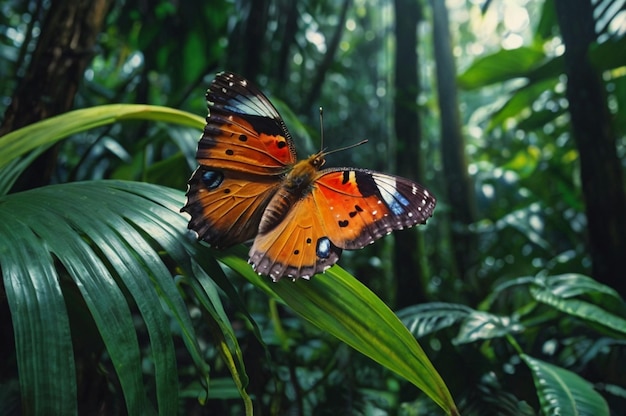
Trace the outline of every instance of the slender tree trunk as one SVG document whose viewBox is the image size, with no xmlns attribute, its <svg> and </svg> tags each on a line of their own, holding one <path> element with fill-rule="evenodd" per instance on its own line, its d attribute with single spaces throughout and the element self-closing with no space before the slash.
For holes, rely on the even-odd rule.
<svg viewBox="0 0 626 416">
<path fill-rule="evenodd" d="M 565 48 L 565 69 L 567 77 L 567 95 L 573 136 L 576 141 L 579 152 L 582 188 L 586 205 L 589 247 L 592 260 L 594 278 L 618 290 L 622 296 L 626 296 L 626 282 L 623 270 L 626 251 L 626 197 L 624 185 L 623 171 L 616 149 L 616 134 L 613 128 L 601 75 L 595 70 L 588 58 L 589 47 L 596 39 L 591 0 L 556 0 L 557 16 Z"/>
<path fill-rule="evenodd" d="M 476 215 L 474 194 L 468 173 L 465 152 L 465 141 L 462 133 L 457 94 L 456 73 L 449 30 L 449 24 L 448 11 L 444 2 L 439 0 L 430 0 L 433 12 L 433 26 L 434 52 L 436 64 L 437 91 L 439 100 L 442 162 L 446 185 L 447 199 L 450 205 L 451 229 L 452 234 L 451 238 L 458 277 L 464 280 L 468 272 L 475 264 L 477 243 L 474 235 L 468 231 L 468 226 L 475 221 Z"/>
<path fill-rule="evenodd" d="M 95 44 L 112 0 L 75 1 L 67 0 L 53 0 L 42 26 L 38 41 L 25 74 L 16 87 L 11 103 L 6 110 L 0 131 L 0 136 L 19 128 L 68 111 L 72 108 L 74 98 L 86 68 L 93 56 Z M 14 189 L 27 189 L 47 184 L 56 162 L 56 151 L 52 149 L 38 158 L 31 169 L 27 170 Z"/>
<path fill-rule="evenodd" d="M 299 2 L 296 0 L 291 0 L 280 6 L 285 9 L 284 13 L 284 24 L 283 35 L 280 44 L 280 48 L 277 60 L 277 79 L 280 85 L 285 85 L 288 77 L 288 69 L 290 68 L 291 48 L 295 41 L 296 34 L 298 30 L 298 21 L 299 17 L 298 6 Z"/>
<path fill-rule="evenodd" d="M 422 17 L 421 3 L 415 0 L 395 0 L 396 26 L 395 98 L 395 133 L 397 140 L 396 158 L 398 175 L 417 180 L 422 177 L 422 164 L 420 155 L 421 135 L 421 126 L 417 103 L 419 84 L 418 57 L 417 53 L 418 37 L 417 27 Z M 395 233 L 394 265 L 398 284 L 395 307 L 400 308 L 424 301 L 426 272 L 423 260 L 423 242 L 417 230 L 413 228 Z"/>
<path fill-rule="evenodd" d="M 332 36 L 321 64 L 317 67 L 316 75 L 313 80 L 308 94 L 303 103 L 302 113 L 308 113 L 314 106 L 315 102 L 319 97 L 326 74 L 332 65 L 343 34 L 348 10 L 352 0 L 344 0 L 342 4 L 340 14 L 336 28 L 336 29 Z"/>
<path fill-rule="evenodd" d="M 244 38 L 244 43 L 241 47 L 239 53 L 240 55 L 242 48 L 244 52 L 243 57 L 243 73 L 250 79 L 256 80 L 262 68 L 261 55 L 264 50 L 265 36 L 267 29 L 268 17 L 268 13 L 270 2 L 267 0 L 256 0 L 250 2 L 250 13 L 246 22 Z"/>
</svg>

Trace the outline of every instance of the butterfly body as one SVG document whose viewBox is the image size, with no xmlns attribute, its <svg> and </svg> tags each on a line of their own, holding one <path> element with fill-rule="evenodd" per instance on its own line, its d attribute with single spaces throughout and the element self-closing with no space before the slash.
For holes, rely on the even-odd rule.
<svg viewBox="0 0 626 416">
<path fill-rule="evenodd" d="M 277 280 L 284 276 L 307 278 L 328 268 L 337 262 L 343 249 L 359 249 L 394 230 L 422 223 L 431 215 L 437 201 L 426 189 L 410 180 L 364 169 L 350 168 L 321 169 L 325 162 L 325 155 L 322 151 L 298 162 L 292 138 L 279 114 L 263 94 L 242 77 L 231 73 L 220 73 L 207 92 L 210 112 L 203 136 L 198 145 L 197 158 L 200 165 L 190 179 L 186 205 L 181 209 L 191 215 L 189 228 L 195 230 L 201 238 L 217 248 L 226 247 L 252 240 L 249 261 L 257 272 Z"/>
<path fill-rule="evenodd" d="M 262 233 L 270 231 L 274 226 L 284 219 L 290 208 L 300 200 L 305 197 L 311 192 L 315 178 L 318 173 L 317 166 L 323 163 L 323 158 L 319 155 L 313 155 L 307 159 L 298 162 L 290 168 L 277 191 L 266 208 L 257 232 Z"/>
</svg>

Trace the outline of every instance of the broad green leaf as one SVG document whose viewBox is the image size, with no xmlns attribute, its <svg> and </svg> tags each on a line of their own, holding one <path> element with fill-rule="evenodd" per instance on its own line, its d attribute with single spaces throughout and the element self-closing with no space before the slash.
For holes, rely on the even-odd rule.
<svg viewBox="0 0 626 416">
<path fill-rule="evenodd" d="M 584 275 L 573 273 L 537 278 L 534 283 L 539 284 L 552 292 L 556 296 L 564 298 L 569 298 L 586 294 L 590 295 L 597 294 L 602 294 L 613 298 L 618 301 L 623 302 L 617 291 L 610 287 L 601 283 L 590 277 Z"/>
<path fill-rule="evenodd" d="M 610 39 L 600 44 L 593 44 L 590 49 L 589 54 L 590 60 L 597 70 L 604 71 L 626 66 L 626 55 L 624 52 L 626 49 L 626 36 L 622 36 Z"/>
<path fill-rule="evenodd" d="M 556 309 L 569 315 L 574 316 L 610 329 L 619 333 L 622 337 L 626 337 L 626 319 L 611 313 L 599 306 L 585 301 L 570 298 L 568 299 L 557 296 L 548 290 L 531 287 L 530 291 L 535 300 L 548 305 Z"/>
<path fill-rule="evenodd" d="M 539 48 L 521 47 L 520 48 L 509 50 L 501 50 L 491 55 L 479 58 L 462 74 L 458 76 L 459 87 L 466 89 L 473 89 L 517 78 L 527 77 L 529 71 L 540 64 L 545 58 L 545 54 Z"/>
<path fill-rule="evenodd" d="M 408 307 L 397 312 L 398 317 L 415 337 L 418 338 L 451 326 L 462 321 L 475 310 L 465 305 L 439 302 L 432 302 Z"/>
<path fill-rule="evenodd" d="M 520 354 L 521 359 L 527 364 L 531 371 L 543 415 L 569 415 L 592 416 L 609 416 L 610 412 L 606 400 L 595 390 L 590 383 L 571 371 L 536 359 L 525 354 Z"/>
<path fill-rule="evenodd" d="M 488 339 L 499 338 L 511 333 L 519 332 L 523 330 L 523 326 L 514 319 L 504 316 L 499 316 L 489 313 L 481 311 L 475 311 L 465 318 L 457 335 L 453 340 L 453 344 L 463 344 Z"/>
<path fill-rule="evenodd" d="M 503 126 L 506 121 L 511 118 L 517 119 L 521 119 L 524 114 L 524 110 L 530 110 L 537 99 L 547 91 L 552 91 L 559 80 L 552 77 L 548 79 L 526 84 L 526 85 L 512 92 L 510 97 L 504 105 L 498 110 L 494 112 L 490 119 L 489 124 L 488 131 L 498 126 Z M 554 118 L 559 114 L 554 111 Z"/>
<path fill-rule="evenodd" d="M 360 282 L 337 266 L 333 267 L 323 274 L 316 275 L 310 280 L 299 279 L 295 281 L 285 279 L 273 284 L 269 278 L 258 276 L 246 262 L 247 252 L 242 246 L 227 252 L 216 252 L 221 261 L 241 274 L 251 282 L 273 296 L 281 300 L 305 319 L 408 380 L 427 394 L 450 415 L 458 414 L 455 404 L 445 384 L 422 349 L 411 334 L 398 318 L 379 298 Z"/>
<path fill-rule="evenodd" d="M 554 122 L 556 118 L 560 117 L 566 113 L 567 109 L 562 106 L 558 106 L 558 108 L 551 110 L 545 109 L 536 111 L 532 111 L 528 117 L 522 119 L 517 122 L 517 129 L 528 132 L 543 129 L 547 124 Z"/>
</svg>

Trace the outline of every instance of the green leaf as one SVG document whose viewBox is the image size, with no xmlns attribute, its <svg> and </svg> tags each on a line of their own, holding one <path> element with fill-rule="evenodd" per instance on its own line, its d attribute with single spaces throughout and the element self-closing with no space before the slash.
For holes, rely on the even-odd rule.
<svg viewBox="0 0 626 416">
<path fill-rule="evenodd" d="M 590 295 L 595 294 L 604 294 L 620 302 L 623 302 L 618 292 L 612 288 L 599 282 L 592 278 L 584 275 L 573 273 L 539 278 L 534 283 L 539 283 L 544 287 L 549 290 L 555 295 L 564 298 L 570 298 L 586 294 Z"/>
<path fill-rule="evenodd" d="M 554 0 L 545 0 L 542 5 L 540 17 L 534 32 L 535 43 L 542 44 L 547 40 L 553 37 L 558 26 L 556 11 Z"/>
<path fill-rule="evenodd" d="M 408 307 L 397 312 L 397 316 L 415 337 L 419 338 L 461 322 L 475 310 L 464 305 L 440 302 L 432 302 Z"/>
<path fill-rule="evenodd" d="M 178 385 L 175 354 L 169 328 L 169 314 L 173 316 L 180 327 L 187 348 L 208 384 L 208 375 L 187 309 L 169 269 L 161 256 L 161 249 L 192 279 L 208 279 L 194 259 L 199 246 L 186 235 L 186 217 L 179 213 L 184 197 L 182 192 L 143 183 L 112 181 L 93 181 L 50 186 L 0 197 L 0 262 L 15 332 L 23 400 L 44 413 L 71 414 L 76 406 L 76 383 L 71 340 L 63 295 L 59 287 L 59 271 L 54 267 L 56 258 L 79 290 L 95 322 L 116 370 L 131 414 L 150 412 L 151 404 L 146 396 L 139 348 L 132 315 L 124 292 L 128 292 L 137 306 L 150 337 L 159 413 L 176 414 L 178 407 Z M 211 315 L 227 342 L 224 346 L 237 372 L 243 369 L 241 354 L 228 320 L 223 313 Z M 218 310 L 222 307 L 218 297 L 212 296 L 209 307 Z M 235 373 L 236 378 L 246 380 L 246 373 Z"/>
<path fill-rule="evenodd" d="M 622 36 L 610 39 L 602 43 L 592 45 L 589 52 L 589 56 L 590 60 L 597 70 L 601 71 L 605 71 L 621 67 L 626 66 L 626 54 L 623 53 L 626 49 L 626 36 Z"/>
<path fill-rule="evenodd" d="M 337 266 L 330 269 L 324 273 L 316 275 L 309 281 L 302 279 L 292 281 L 285 279 L 273 284 L 268 278 L 258 276 L 246 262 L 247 252 L 242 246 L 228 251 L 216 253 L 220 260 L 269 294 L 281 300 L 302 317 L 323 330 L 331 334 L 377 362 L 402 376 L 426 393 L 449 414 L 458 414 L 455 404 L 445 384 L 422 349 L 408 330 L 383 301 L 357 280 Z"/>
<path fill-rule="evenodd" d="M 529 71 L 539 65 L 545 58 L 545 54 L 539 48 L 521 47 L 520 48 L 509 50 L 500 50 L 491 55 L 480 58 L 474 61 L 470 67 L 462 74 L 458 76 L 459 87 L 466 89 L 473 89 L 517 78 L 527 77 Z"/>
<path fill-rule="evenodd" d="M 531 371 L 541 407 L 542 414 L 549 415 L 609 416 L 610 412 L 606 400 L 595 390 L 590 383 L 571 371 L 536 359 L 525 354 L 520 354 L 521 359 L 527 364 Z"/>
<path fill-rule="evenodd" d="M 24 403 L 28 403 L 31 414 L 77 414 L 77 391 L 69 321 L 61 290 L 50 254 L 42 244 L 34 231 L 15 216 L 7 216 L 4 210 L 6 205 L 0 198 L 0 268 L 3 277 L 4 289 L 11 314 L 16 347 L 20 387 Z M 36 279 L 27 279 L 26 276 L 36 276 Z"/>
<path fill-rule="evenodd" d="M 558 81 L 556 78 L 550 78 L 545 80 L 529 83 L 513 92 L 505 104 L 498 110 L 494 112 L 489 122 L 488 132 L 497 126 L 502 126 L 509 118 L 521 119 L 523 115 L 524 110 L 530 110 L 534 102 L 545 92 L 553 90 Z M 559 113 L 553 112 L 555 118 Z"/>
<path fill-rule="evenodd" d="M 556 309 L 569 315 L 574 316 L 612 330 L 617 332 L 621 337 L 626 337 L 626 319 L 608 312 L 600 306 L 584 301 L 576 299 L 568 299 L 556 296 L 549 290 L 531 287 L 530 291 L 535 300 L 548 305 Z"/>
<path fill-rule="evenodd" d="M 73 111 L 35 123 L 0 137 L 0 168 L 19 157 L 35 149 L 41 151 L 61 139 L 80 132 L 105 125 L 125 120 L 149 120 L 180 124 L 201 129 L 205 123 L 204 119 L 190 113 L 166 107 L 145 105 L 123 104 L 113 104 Z"/>
<path fill-rule="evenodd" d="M 504 316 L 498 316 L 490 313 L 479 311 L 473 311 L 463 322 L 458 334 L 453 340 L 453 344 L 462 344 L 474 342 L 480 340 L 498 338 L 513 333 L 523 331 L 523 326 L 516 320 L 512 318 Z"/>
</svg>

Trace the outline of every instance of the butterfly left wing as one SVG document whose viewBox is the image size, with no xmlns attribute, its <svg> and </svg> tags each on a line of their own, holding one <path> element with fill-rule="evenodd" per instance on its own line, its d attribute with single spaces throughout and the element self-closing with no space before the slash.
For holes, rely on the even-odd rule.
<svg viewBox="0 0 626 416">
<path fill-rule="evenodd" d="M 319 173 L 310 192 L 295 203 L 282 221 L 269 231 L 257 235 L 250 250 L 250 262 L 258 273 L 271 276 L 274 281 L 286 276 L 294 278 L 305 277 L 324 271 L 337 262 L 343 249 L 359 249 L 393 231 L 423 223 L 432 215 L 436 202 L 435 197 L 421 185 L 404 178 L 366 170 L 345 168 L 325 170 Z"/>
<path fill-rule="evenodd" d="M 199 164 L 217 169 L 224 169 L 262 175 L 281 175 L 286 167 L 296 162 L 297 158 L 294 143 L 279 113 L 263 93 L 256 87 L 241 76 L 227 72 L 218 74 L 207 91 L 207 100 L 209 104 L 209 114 L 203 136 L 199 142 L 196 156 Z"/>
<path fill-rule="evenodd" d="M 280 115 L 264 94 L 256 87 L 241 76 L 223 71 L 215 77 L 207 92 L 209 114 L 203 135 L 198 145 L 196 157 L 200 165 L 189 181 L 186 204 L 181 210 L 189 213 L 191 217 L 188 227 L 198 233 L 199 237 L 216 247 L 225 247 L 251 240 L 256 234 L 265 207 L 279 186 L 286 170 L 296 161 L 296 154 L 292 139 Z"/>
<path fill-rule="evenodd" d="M 259 176 L 236 172 L 213 170 L 204 166 L 199 166 L 189 179 L 189 187 L 186 204 L 181 210 L 189 213 L 191 217 L 188 227 L 196 232 L 199 238 L 207 242 L 216 248 L 225 248 L 251 240 L 256 236 L 259 223 L 265 208 L 278 187 L 274 179 Z"/>
</svg>

